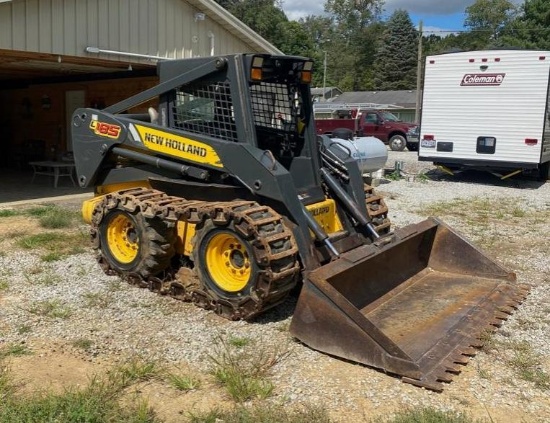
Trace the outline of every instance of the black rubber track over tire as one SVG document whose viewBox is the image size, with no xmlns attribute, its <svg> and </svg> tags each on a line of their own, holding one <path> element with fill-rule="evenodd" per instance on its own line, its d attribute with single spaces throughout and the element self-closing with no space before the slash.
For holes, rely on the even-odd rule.
<svg viewBox="0 0 550 423">
<path fill-rule="evenodd" d="M 256 205 L 258 212 L 248 213 L 250 207 L 233 209 L 234 215 L 224 224 L 215 224 L 211 219 L 207 219 L 196 227 L 196 234 L 193 240 L 192 258 L 202 291 L 205 292 L 211 303 L 205 308 L 212 308 L 229 319 L 250 319 L 264 310 L 282 302 L 296 284 L 299 267 L 297 260 L 297 251 L 290 232 L 278 215 L 269 208 Z M 217 234 L 231 234 L 245 247 L 251 268 L 251 275 L 246 285 L 237 291 L 224 290 L 213 278 L 208 269 L 206 254 L 210 241 Z M 275 241 L 268 241 L 280 236 L 285 236 Z M 256 221 L 265 223 L 254 226 Z"/>
<path fill-rule="evenodd" d="M 145 218 L 138 209 L 133 212 L 121 209 L 117 207 L 106 212 L 98 227 L 99 246 L 98 251 L 111 269 L 121 274 L 135 274 L 144 279 L 158 274 L 168 268 L 175 253 L 174 245 L 176 239 L 175 224 L 156 218 Z M 138 244 L 138 252 L 136 257 L 131 263 L 121 263 L 114 256 L 109 247 L 107 236 L 107 229 L 112 221 L 121 214 L 131 220 L 137 234 Z"/>
</svg>

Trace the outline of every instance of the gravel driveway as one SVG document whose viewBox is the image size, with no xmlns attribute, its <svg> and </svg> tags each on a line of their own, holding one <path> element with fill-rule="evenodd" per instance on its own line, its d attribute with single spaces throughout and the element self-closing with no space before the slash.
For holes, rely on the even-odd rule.
<svg viewBox="0 0 550 423">
<path fill-rule="evenodd" d="M 518 281 L 532 286 L 532 293 L 515 314 L 503 325 L 486 350 L 481 351 L 440 394 L 401 383 L 397 378 L 367 367 L 343 361 L 314 351 L 293 339 L 287 331 L 296 301 L 292 298 L 275 310 L 269 312 L 253 323 L 224 321 L 210 312 L 124 284 L 116 277 L 103 275 L 90 251 L 53 262 L 42 262 L 31 252 L 17 251 L 0 254 L 0 270 L 8 288 L 0 291 L 0 344 L 24 343 L 36 354 L 14 361 L 14 370 L 26 377 L 31 361 L 41 360 L 43 367 L 60 355 L 77 359 L 81 366 L 92 369 L 110 365 L 136 355 L 165 363 L 185 365 L 208 378 L 209 357 L 220 337 L 250 338 L 258 348 L 268 347 L 289 353 L 273 369 L 272 379 L 276 394 L 269 400 L 292 405 L 306 402 L 325 406 L 337 422 L 366 421 L 407 407 L 430 406 L 443 410 L 465 411 L 476 417 L 495 422 L 550 422 L 549 386 L 535 382 L 518 371 L 517 356 L 528 353 L 540 382 L 550 373 L 550 236 L 550 184 L 518 179 L 503 181 L 489 174 L 462 175 L 452 178 L 438 172 L 428 163 L 418 163 L 416 153 L 389 151 L 388 168 L 396 161 L 403 161 L 404 174 L 412 177 L 399 180 L 382 179 L 376 190 L 385 194 L 393 224 L 398 227 L 423 220 L 434 204 L 447 214 L 443 219 L 476 243 L 485 246 L 493 256 L 517 273 Z M 32 312 L 34 305 L 48 301 L 60 303 L 70 311 L 69 318 L 51 318 Z M 166 420 L 177 421 L 178 414 L 171 415 L 169 410 L 183 408 L 183 396 L 158 395 L 152 402 L 166 408 Z M 222 401 L 224 394 L 205 387 L 197 401 Z M 480 201 L 487 206 L 486 211 L 504 216 L 498 220 L 478 217 Z M 464 213 L 447 212 L 444 204 L 459 205 Z M 81 338 L 90 341 L 86 350 L 76 346 Z M 53 381 L 57 377 L 54 367 L 49 374 Z M 45 275 L 54 275 L 45 282 Z"/>
</svg>

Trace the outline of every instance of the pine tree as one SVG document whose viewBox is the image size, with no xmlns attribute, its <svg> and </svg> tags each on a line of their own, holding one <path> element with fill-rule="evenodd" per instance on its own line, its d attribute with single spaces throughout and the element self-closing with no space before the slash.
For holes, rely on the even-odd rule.
<svg viewBox="0 0 550 423">
<path fill-rule="evenodd" d="M 522 15 L 512 25 L 512 32 L 513 36 L 517 41 L 516 45 L 527 48 L 546 50 L 550 50 L 550 2 L 547 0 L 526 0 L 522 7 Z"/>
<path fill-rule="evenodd" d="M 380 90 L 391 90 L 414 89 L 416 85 L 418 32 L 414 27 L 408 13 L 403 10 L 397 10 L 392 15 L 386 24 L 386 28 L 380 41 L 377 50 L 374 65 L 374 81 L 375 89 Z"/>
</svg>

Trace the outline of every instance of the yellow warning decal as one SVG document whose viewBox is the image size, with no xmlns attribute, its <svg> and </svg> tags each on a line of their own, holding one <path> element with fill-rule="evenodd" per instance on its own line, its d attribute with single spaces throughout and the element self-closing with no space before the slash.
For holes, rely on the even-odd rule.
<svg viewBox="0 0 550 423">
<path fill-rule="evenodd" d="M 330 234 L 344 230 L 341 222 L 336 211 L 336 205 L 334 199 L 325 199 L 324 201 L 306 206 L 306 208 L 311 214 L 314 218 L 328 234 Z"/>
<path fill-rule="evenodd" d="M 150 150 L 165 154 L 174 156 L 197 163 L 206 164 L 217 167 L 223 167 L 220 158 L 212 146 L 195 140 L 139 125 L 135 125 L 143 144 Z"/>
</svg>

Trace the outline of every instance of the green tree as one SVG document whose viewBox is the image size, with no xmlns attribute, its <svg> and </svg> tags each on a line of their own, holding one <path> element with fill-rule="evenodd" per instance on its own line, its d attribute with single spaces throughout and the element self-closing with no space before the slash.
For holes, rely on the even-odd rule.
<svg viewBox="0 0 550 423">
<path fill-rule="evenodd" d="M 236 17 L 251 28 L 261 36 L 279 47 L 278 43 L 283 39 L 284 23 L 288 22 L 286 15 L 282 9 L 279 1 L 269 0 L 241 0 L 232 4 L 228 10 Z"/>
<path fill-rule="evenodd" d="M 385 90 L 414 89 L 416 85 L 418 32 L 414 27 L 408 13 L 403 10 L 396 10 L 389 19 L 377 50 L 374 65 L 374 79 L 375 89 Z"/>
<path fill-rule="evenodd" d="M 532 49 L 550 50 L 550 2 L 547 0 L 526 0 L 520 9 L 520 13 L 518 18 L 512 22 L 507 31 L 506 40 L 509 45 Z"/>
<path fill-rule="evenodd" d="M 301 22 L 293 21 L 286 21 L 279 24 L 280 26 L 279 31 L 281 35 L 281 38 L 277 44 L 278 48 L 282 50 L 286 54 L 310 57 L 314 52 L 313 42 L 304 26 Z"/>
<path fill-rule="evenodd" d="M 369 82 L 365 69 L 371 69 L 372 57 L 368 55 L 368 46 L 373 44 L 377 34 L 369 29 L 371 25 L 379 21 L 382 0 L 327 0 L 325 4 L 325 10 L 331 18 L 331 28 L 328 34 L 330 41 L 327 47 L 328 71 L 327 80 L 329 75 L 334 84 L 343 90 L 351 90 L 356 91 L 365 89 Z"/>
<path fill-rule="evenodd" d="M 305 35 L 311 44 L 311 50 L 306 56 L 311 57 L 314 61 L 314 69 L 312 87 L 318 87 L 322 86 L 324 73 L 324 60 L 325 52 L 327 52 L 327 86 L 338 86 L 332 71 L 332 63 L 336 60 L 332 55 L 333 50 L 332 46 L 333 32 L 333 21 L 330 17 L 310 15 L 304 18 L 299 21 L 306 34 Z"/>
<path fill-rule="evenodd" d="M 503 44 L 501 37 L 505 34 L 507 29 L 515 18 L 517 14 L 517 8 L 510 0 L 476 0 L 476 2 L 466 8 L 466 18 L 463 25 L 471 31 L 466 38 L 468 38 L 472 49 L 478 49 L 502 46 Z"/>
</svg>

